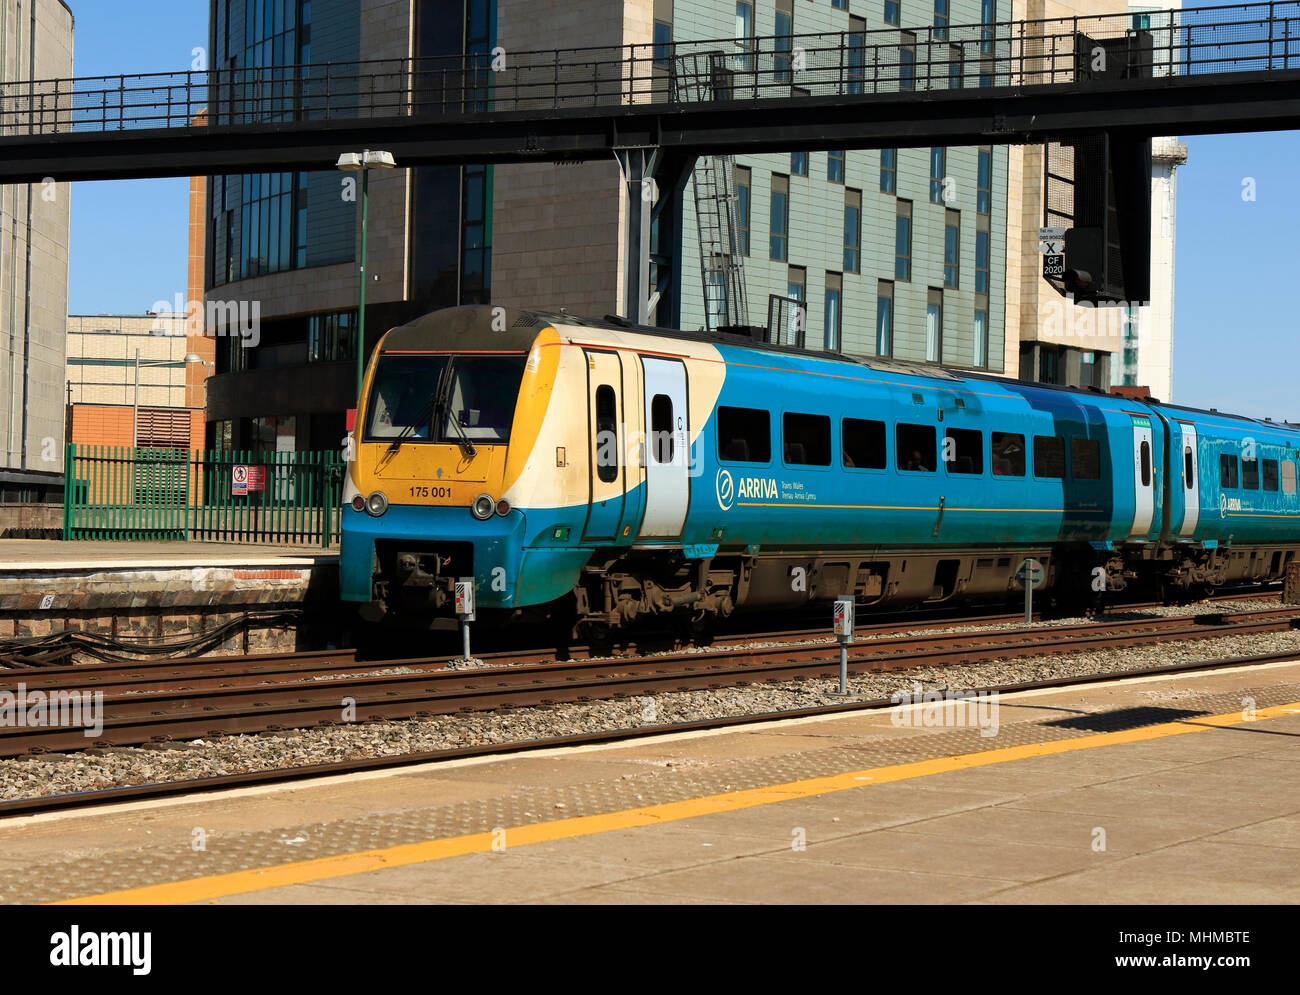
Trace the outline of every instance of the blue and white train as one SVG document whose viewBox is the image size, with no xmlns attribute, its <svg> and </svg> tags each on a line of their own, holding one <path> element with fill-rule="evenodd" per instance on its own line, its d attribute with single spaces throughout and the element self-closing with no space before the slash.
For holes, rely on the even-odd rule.
<svg viewBox="0 0 1300 995">
<path fill-rule="evenodd" d="M 1193 596 L 1228 583 L 1277 580 L 1300 551 L 1300 426 L 952 371 L 766 345 L 735 336 L 686 333 L 536 311 L 464 306 L 434 313 L 388 332 L 378 344 L 366 375 L 346 484 L 341 565 L 342 598 L 359 604 L 364 618 L 453 625 L 455 579 L 473 577 L 479 613 L 544 614 L 608 632 L 650 615 L 703 620 L 740 611 L 787 608 L 852 594 L 863 607 L 1007 598 L 1026 556 L 1045 564 L 1047 591 L 1060 600 L 1080 601 L 1139 582 L 1173 596 Z"/>
</svg>

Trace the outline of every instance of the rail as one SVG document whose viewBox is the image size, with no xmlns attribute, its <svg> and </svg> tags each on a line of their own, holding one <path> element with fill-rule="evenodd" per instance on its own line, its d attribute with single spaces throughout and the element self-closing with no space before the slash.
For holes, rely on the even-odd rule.
<svg viewBox="0 0 1300 995">
<path fill-rule="evenodd" d="M 18 81 L 0 83 L 0 139 L 66 133 L 111 133 L 137 129 L 208 130 L 359 119 L 440 118 L 516 112 L 541 114 L 608 107 L 829 96 L 849 97 L 964 88 L 1070 84 L 1140 75 L 1172 84 L 1187 76 L 1300 69 L 1300 0 L 1052 19 L 694 41 L 455 56 Z M 1106 65 L 1124 39 L 1124 65 Z"/>
</svg>

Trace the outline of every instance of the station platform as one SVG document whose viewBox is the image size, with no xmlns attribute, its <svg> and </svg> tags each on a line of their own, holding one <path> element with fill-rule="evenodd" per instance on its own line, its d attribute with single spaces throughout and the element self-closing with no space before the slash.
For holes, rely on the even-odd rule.
<svg viewBox="0 0 1300 995">
<path fill-rule="evenodd" d="M 0 640 L 48 636 L 64 632 L 85 632 L 108 638 L 149 639 L 201 635 L 251 612 L 307 612 L 337 602 L 337 552 L 318 547 L 199 542 L 0 540 Z M 293 650 L 302 640 L 297 625 L 272 628 L 241 627 L 236 635 L 209 648 L 213 652 Z"/>
<path fill-rule="evenodd" d="M 605 904 L 742 903 L 1296 903 L 1300 883 L 1300 670 L 1299 662 L 1011 694 L 997 700 L 993 724 L 935 727 L 920 707 L 767 723 L 717 732 L 670 734 L 613 744 L 462 761 L 0 822 L 0 900 L 15 902 L 258 904 L 576 903 Z"/>
</svg>

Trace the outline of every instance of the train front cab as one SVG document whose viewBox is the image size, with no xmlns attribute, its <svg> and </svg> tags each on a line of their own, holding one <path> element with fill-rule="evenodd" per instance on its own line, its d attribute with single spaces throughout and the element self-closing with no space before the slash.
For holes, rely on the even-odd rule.
<svg viewBox="0 0 1300 995">
<path fill-rule="evenodd" d="M 526 521 L 524 514 L 503 498 L 512 481 L 519 477 L 547 404 L 553 372 L 543 368 L 552 350 L 532 348 L 537 331 L 494 333 L 490 308 L 461 308 L 429 316 L 390 332 L 380 341 L 368 370 L 354 429 L 345 488 L 340 566 L 342 599 L 360 603 L 362 618 L 374 622 L 391 615 L 433 623 L 434 628 L 454 627 L 454 585 L 458 578 L 475 578 L 478 609 L 512 608 Z"/>
</svg>

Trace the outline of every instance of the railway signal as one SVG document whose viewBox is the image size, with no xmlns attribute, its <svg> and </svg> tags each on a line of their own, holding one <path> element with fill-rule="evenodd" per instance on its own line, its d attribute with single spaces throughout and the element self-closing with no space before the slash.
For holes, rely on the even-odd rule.
<svg viewBox="0 0 1300 995">
<path fill-rule="evenodd" d="M 833 610 L 833 629 L 840 646 L 840 673 L 838 694 L 847 696 L 847 645 L 853 641 L 855 621 L 855 603 L 852 597 L 842 596 L 835 599 Z"/>
</svg>

